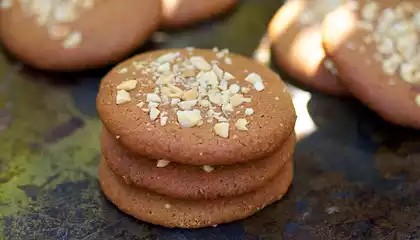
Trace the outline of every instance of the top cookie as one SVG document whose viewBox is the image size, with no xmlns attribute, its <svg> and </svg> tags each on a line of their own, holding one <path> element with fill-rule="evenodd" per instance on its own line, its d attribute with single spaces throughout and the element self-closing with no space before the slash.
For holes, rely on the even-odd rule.
<svg viewBox="0 0 420 240">
<path fill-rule="evenodd" d="M 333 64 L 331 60 L 326 57 L 322 44 L 321 28 L 321 24 L 325 16 L 336 8 L 351 0 L 289 0 L 280 8 L 270 22 L 268 30 L 269 36 L 272 42 L 272 48 L 276 62 L 293 77 L 298 81 L 306 85 L 327 93 L 335 95 L 348 95 L 348 91 L 340 82 Z"/>
<path fill-rule="evenodd" d="M 160 21 L 161 8 L 160 1 L 153 0 L 32 0 L 1 0 L 0 5 L 0 21 L 1 27 L 0 36 L 5 46 L 19 58 L 34 67 L 50 70 L 78 70 L 103 66 L 120 60 L 142 44 L 157 28 Z"/>
<path fill-rule="evenodd" d="M 420 2 L 416 1 L 385 0 L 377 1 L 361 0 L 352 6 L 344 7 L 328 15 L 323 24 L 323 38 L 325 50 L 335 63 L 343 82 L 354 95 L 388 121 L 401 125 L 420 129 L 420 52 L 419 48 L 420 24 Z"/>
<path fill-rule="evenodd" d="M 108 73 L 102 81 L 97 99 L 98 112 L 105 126 L 120 142 L 123 146 L 133 153 L 155 159 L 163 159 L 180 163 L 196 165 L 219 165 L 232 164 L 257 159 L 270 154 L 283 145 L 293 131 L 296 116 L 289 92 L 284 84 L 276 74 L 261 64 L 242 56 L 229 53 L 227 49 L 222 51 L 187 48 L 162 50 L 141 54 L 120 64 Z"/>
</svg>

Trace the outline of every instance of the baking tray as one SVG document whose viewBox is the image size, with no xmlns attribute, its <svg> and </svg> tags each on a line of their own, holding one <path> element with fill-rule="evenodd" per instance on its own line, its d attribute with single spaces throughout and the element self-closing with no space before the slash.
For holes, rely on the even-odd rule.
<svg viewBox="0 0 420 240">
<path fill-rule="evenodd" d="M 296 129 L 300 137 L 294 154 L 295 166 L 295 176 L 292 187 L 284 199 L 245 220 L 198 230 L 169 229 L 144 223 L 122 213 L 106 200 L 98 186 L 97 169 L 100 152 L 99 145 L 100 121 L 96 112 L 95 100 L 100 79 L 111 68 L 79 73 L 46 73 L 28 68 L 1 50 L 0 59 L 0 239 L 83 239 L 87 240 L 104 239 L 238 240 L 271 239 L 420 239 L 420 135 L 418 131 L 396 127 L 384 122 L 380 118 L 353 99 L 341 99 L 303 90 L 290 84 L 299 118 Z M 271 67 L 270 51 L 264 35 L 268 22 L 283 2 L 276 0 L 241 1 L 232 13 L 210 22 L 176 32 L 158 32 L 138 52 L 152 49 L 190 46 L 211 48 L 215 46 L 253 57 Z M 295 82 L 278 69 L 274 68 L 288 82 Z"/>
</svg>

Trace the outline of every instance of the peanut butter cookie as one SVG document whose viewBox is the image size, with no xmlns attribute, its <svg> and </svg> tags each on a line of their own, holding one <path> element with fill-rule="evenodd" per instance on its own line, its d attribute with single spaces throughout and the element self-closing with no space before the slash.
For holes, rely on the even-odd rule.
<svg viewBox="0 0 420 240">
<path fill-rule="evenodd" d="M 143 43 L 153 31 L 157 30 L 161 16 L 161 6 L 159 0 L 64 0 L 60 1 L 54 0 L 34 0 L 30 1 L 18 0 L 2 0 L 0 8 L 0 20 L 1 28 L 0 35 L 4 45 L 17 57 L 33 67 L 49 70 L 79 70 L 98 67 L 119 61 Z"/>
<path fill-rule="evenodd" d="M 353 94 L 386 120 L 399 125 L 420 129 L 420 53 L 419 49 L 420 23 L 420 2 L 416 1 L 383 0 L 379 1 L 373 0 L 361 0 L 351 7 L 343 7 L 327 16 L 323 26 L 323 36 L 324 46 L 327 54 L 334 62 L 343 82 Z"/>
<path fill-rule="evenodd" d="M 321 27 L 322 21 L 326 14 L 333 10 L 345 2 L 345 0 L 290 0 L 285 3 L 277 12 L 269 25 L 269 36 L 272 42 L 272 48 L 275 62 L 298 82 L 315 89 L 331 94 L 341 96 L 348 95 L 348 91 L 341 83 L 339 77 L 332 61 L 326 57 L 322 44 Z"/>
<path fill-rule="evenodd" d="M 100 117 L 105 127 L 118 141 L 126 149 L 134 155 L 192 165 L 229 165 L 263 158 L 270 155 L 281 148 L 293 132 L 296 116 L 290 95 L 285 85 L 277 75 L 269 69 L 251 59 L 231 53 L 227 50 L 208 50 L 188 48 L 161 50 L 138 55 L 120 64 L 112 70 L 102 81 L 97 99 L 97 106 Z"/>
</svg>

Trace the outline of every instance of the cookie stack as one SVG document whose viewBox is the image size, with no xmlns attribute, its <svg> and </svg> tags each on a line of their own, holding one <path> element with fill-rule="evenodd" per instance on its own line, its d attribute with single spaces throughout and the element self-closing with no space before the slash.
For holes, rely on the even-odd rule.
<svg viewBox="0 0 420 240">
<path fill-rule="evenodd" d="M 290 95 L 278 75 L 253 60 L 218 49 L 208 50 L 188 48 L 163 50 L 141 54 L 118 65 L 102 80 L 97 100 L 98 111 L 104 126 L 101 141 L 103 154 L 99 169 L 100 182 L 105 195 L 121 210 L 143 221 L 170 227 L 195 228 L 215 225 L 245 218 L 284 196 L 292 180 L 292 155 L 295 144 L 294 127 L 296 116 Z"/>
<path fill-rule="evenodd" d="M 412 1 L 390 0 L 385 1 L 371 0 L 318 0 L 314 1 L 304 0 L 291 0 L 281 8 L 271 22 L 269 30 L 277 63 L 299 81 L 309 86 L 325 92 L 337 95 L 351 94 L 374 111 L 384 119 L 395 124 L 420 129 L 420 50 L 418 46 L 420 42 L 420 1 Z"/>
</svg>

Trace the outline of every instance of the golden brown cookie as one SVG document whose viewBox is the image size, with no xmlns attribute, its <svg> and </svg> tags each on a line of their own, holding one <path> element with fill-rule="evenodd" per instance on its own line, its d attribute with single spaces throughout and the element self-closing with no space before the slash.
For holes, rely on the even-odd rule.
<svg viewBox="0 0 420 240">
<path fill-rule="evenodd" d="M 420 129 L 420 93 L 419 89 L 420 81 L 420 53 L 418 48 L 420 28 L 420 2 L 414 1 L 385 0 L 381 1 L 364 1 L 357 6 L 342 8 L 332 13 L 325 19 L 323 27 L 323 39 L 326 52 L 335 63 L 343 82 L 354 95 L 385 119 L 396 124 Z"/>
<path fill-rule="evenodd" d="M 132 184 L 169 197 L 184 199 L 212 199 L 229 196 L 234 196 L 253 191 L 261 187 L 269 181 L 282 169 L 284 165 L 292 160 L 292 156 L 296 140 L 294 135 L 289 138 L 281 149 L 267 158 L 246 163 L 226 166 L 196 166 L 158 161 L 145 158 L 134 157 L 120 146 L 117 140 L 104 130 L 101 139 L 101 143 L 103 156 L 111 170 L 116 174 Z"/>
<path fill-rule="evenodd" d="M 2 3 L 0 24 L 1 28 L 0 34 L 4 44 L 13 54 L 33 67 L 50 70 L 77 70 L 97 67 L 109 64 L 120 60 L 142 44 L 159 25 L 161 10 L 160 1 L 154 0 L 88 0 L 74 1 L 70 0 L 58 1 L 53 0 L 35 1 L 18 1 L 4 0 Z"/>
<path fill-rule="evenodd" d="M 172 199 L 149 191 L 125 184 L 122 178 L 117 177 L 107 166 L 105 160 L 102 159 L 99 168 L 100 185 L 107 198 L 115 204 L 120 210 L 141 220 L 155 224 L 169 227 L 192 228 L 197 228 L 226 223 L 245 218 L 264 208 L 269 204 L 282 198 L 287 191 L 292 181 L 293 171 L 292 169 L 293 165 L 290 161 L 284 168 L 274 179 L 265 186 L 254 192 L 239 196 L 228 198 L 221 198 L 214 200 L 205 200 L 193 201 Z"/>
<path fill-rule="evenodd" d="M 251 59 L 239 55 L 228 53 L 227 50 L 217 51 L 198 49 L 169 49 L 145 53 L 134 57 L 120 64 L 108 73 L 102 81 L 97 99 L 97 106 L 100 117 L 108 131 L 119 141 L 121 145 L 133 154 L 153 159 L 162 159 L 179 163 L 195 165 L 226 165 L 250 161 L 270 155 L 282 146 L 293 132 L 296 116 L 290 95 L 285 85 L 277 75 L 269 69 Z"/>
<path fill-rule="evenodd" d="M 233 7 L 238 1 L 236 0 L 215 0 L 211 1 L 199 0 L 162 0 L 162 23 L 163 27 L 170 28 L 180 27 L 196 23 L 200 21 L 208 19 L 224 13 Z"/>
<path fill-rule="evenodd" d="M 322 45 L 321 29 L 320 25 L 325 15 L 332 10 L 344 2 L 344 0 L 290 0 L 281 7 L 270 22 L 268 32 L 272 43 L 272 47 L 275 61 L 280 66 L 299 82 L 316 89 L 334 95 L 348 95 L 347 89 L 341 84 L 332 62 L 325 55 Z"/>
</svg>

